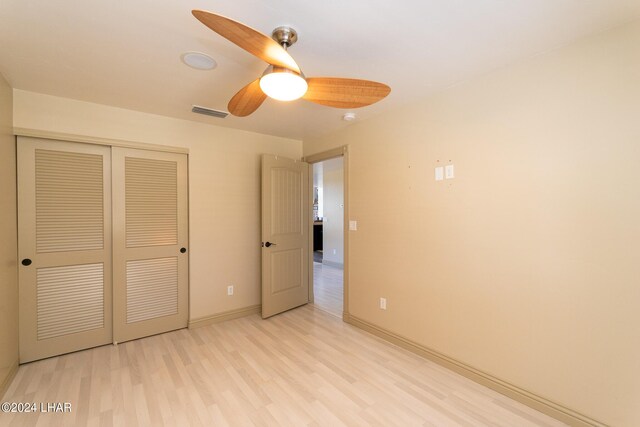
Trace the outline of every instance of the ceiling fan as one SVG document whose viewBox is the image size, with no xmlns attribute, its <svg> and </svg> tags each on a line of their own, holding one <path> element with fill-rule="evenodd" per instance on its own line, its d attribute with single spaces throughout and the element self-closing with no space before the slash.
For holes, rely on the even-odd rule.
<svg viewBox="0 0 640 427">
<path fill-rule="evenodd" d="M 248 84 L 233 96 L 228 105 L 228 109 L 232 115 L 243 117 L 250 115 L 269 97 L 283 101 L 290 101 L 301 98 L 321 105 L 338 108 L 359 108 L 378 102 L 389 94 L 391 90 L 386 84 L 366 80 L 330 77 L 313 77 L 307 78 L 286 50 L 298 40 L 296 30 L 286 26 L 275 28 L 271 38 L 241 23 L 217 14 L 200 10 L 193 10 L 192 14 L 201 22 L 209 28 L 250 53 L 270 64 L 261 77 Z"/>
</svg>

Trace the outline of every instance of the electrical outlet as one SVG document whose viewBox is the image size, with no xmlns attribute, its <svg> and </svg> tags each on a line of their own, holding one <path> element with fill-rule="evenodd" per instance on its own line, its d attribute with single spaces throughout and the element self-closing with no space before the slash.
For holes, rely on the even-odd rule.
<svg viewBox="0 0 640 427">
<path fill-rule="evenodd" d="M 234 285 L 231 285 L 227 287 L 227 295 L 230 296 L 234 295 Z"/>
<path fill-rule="evenodd" d="M 380 309 L 385 310 L 386 310 L 387 306 L 387 302 L 386 298 L 380 298 Z"/>
</svg>

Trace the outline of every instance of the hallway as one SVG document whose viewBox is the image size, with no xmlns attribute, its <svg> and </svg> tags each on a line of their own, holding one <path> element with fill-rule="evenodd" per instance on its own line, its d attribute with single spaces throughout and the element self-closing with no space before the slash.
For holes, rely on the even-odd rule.
<svg viewBox="0 0 640 427">
<path fill-rule="evenodd" d="M 314 305 L 323 310 L 338 317 L 342 318 L 343 308 L 343 269 L 316 262 L 313 263 L 314 271 Z"/>
</svg>

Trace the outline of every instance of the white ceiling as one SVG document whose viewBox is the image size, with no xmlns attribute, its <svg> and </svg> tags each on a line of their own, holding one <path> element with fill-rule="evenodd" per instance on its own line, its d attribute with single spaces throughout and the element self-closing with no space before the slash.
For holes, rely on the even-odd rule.
<svg viewBox="0 0 640 427">
<path fill-rule="evenodd" d="M 236 91 L 260 75 L 267 65 L 209 30 L 190 14 L 191 9 L 205 9 L 231 17 L 267 34 L 280 25 L 291 25 L 299 32 L 299 42 L 289 50 L 307 76 L 334 76 L 370 79 L 390 84 L 392 95 L 376 105 L 356 110 L 359 121 L 503 65 L 562 45 L 592 33 L 616 26 L 640 16 L 640 0 L 420 0 L 391 1 L 371 0 L 334 0 L 312 1 L 286 0 L 1 0 L 0 5 L 0 71 L 15 88 L 225 126 L 300 139 L 328 132 L 349 125 L 340 119 L 345 111 L 315 105 L 302 100 L 283 103 L 268 99 L 258 111 L 248 118 L 229 117 L 223 120 L 190 113 L 192 103 L 226 111 L 228 101 Z M 193 70 L 180 62 L 180 55 L 187 51 L 202 51 L 214 57 L 219 65 L 214 71 Z"/>
</svg>

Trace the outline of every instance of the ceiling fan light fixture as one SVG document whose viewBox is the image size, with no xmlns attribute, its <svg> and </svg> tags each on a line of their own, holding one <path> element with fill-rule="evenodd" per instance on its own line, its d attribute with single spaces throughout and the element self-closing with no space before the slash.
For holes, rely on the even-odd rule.
<svg viewBox="0 0 640 427">
<path fill-rule="evenodd" d="M 271 98 L 282 101 L 292 101 L 300 98 L 307 92 L 308 85 L 302 73 L 299 74 L 285 68 L 270 66 L 265 71 L 260 79 L 259 85 L 262 91 Z"/>
<path fill-rule="evenodd" d="M 386 97 L 391 91 L 390 87 L 384 84 L 368 80 L 334 77 L 315 77 L 306 78 L 295 61 L 286 50 L 295 43 L 298 37 L 296 32 L 293 28 L 286 26 L 276 28 L 270 37 L 239 22 L 215 13 L 202 10 L 192 10 L 193 16 L 210 29 L 251 54 L 271 65 L 267 69 L 262 76 L 252 81 L 237 92 L 229 101 L 228 108 L 230 113 L 238 117 L 245 117 L 255 112 L 268 97 L 283 101 L 290 101 L 303 97 L 306 101 L 325 106 L 343 109 L 360 108 L 376 103 Z"/>
</svg>

